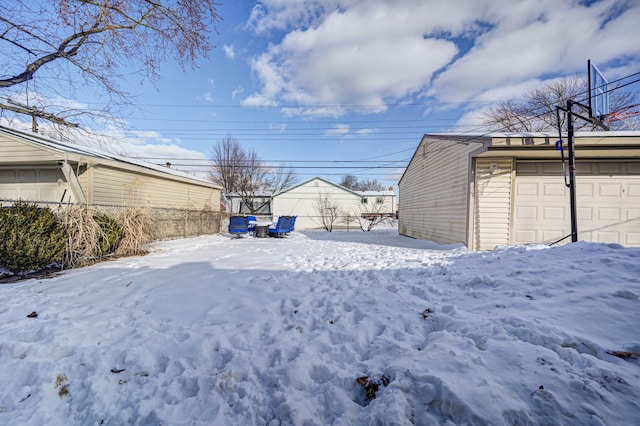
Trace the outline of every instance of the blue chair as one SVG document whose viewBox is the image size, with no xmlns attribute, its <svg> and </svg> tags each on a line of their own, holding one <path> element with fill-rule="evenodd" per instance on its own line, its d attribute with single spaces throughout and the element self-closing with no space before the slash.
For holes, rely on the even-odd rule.
<svg viewBox="0 0 640 426">
<path fill-rule="evenodd" d="M 255 222 L 257 222 L 257 220 L 256 216 L 250 215 L 247 217 L 249 223 L 248 226 L 248 231 L 250 232 L 254 232 L 255 230 Z M 252 222 L 254 223 L 251 223 Z"/>
<path fill-rule="evenodd" d="M 291 222 L 289 232 L 287 232 L 287 234 L 294 231 L 295 229 L 295 224 L 297 217 L 297 215 L 295 215 L 291 217 Z"/>
<path fill-rule="evenodd" d="M 246 234 L 249 232 L 248 225 L 248 218 L 244 216 L 232 216 L 229 220 L 229 225 L 228 229 L 230 234 L 236 234 L 239 238 L 242 234 Z"/>
<path fill-rule="evenodd" d="M 293 219 L 291 216 L 280 216 L 275 226 L 269 227 L 268 232 L 269 236 L 281 238 L 291 231 L 291 223 Z"/>
</svg>

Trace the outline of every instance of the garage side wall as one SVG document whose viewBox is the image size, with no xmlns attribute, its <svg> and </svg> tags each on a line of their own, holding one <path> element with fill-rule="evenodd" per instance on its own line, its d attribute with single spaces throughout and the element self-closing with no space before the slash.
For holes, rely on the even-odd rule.
<svg viewBox="0 0 640 426">
<path fill-rule="evenodd" d="M 145 207 L 162 207 L 199 209 L 206 208 L 219 210 L 219 191 L 203 186 L 194 185 L 183 182 L 137 173 L 130 171 L 101 166 L 93 166 L 92 182 L 88 179 L 79 179 L 82 184 L 92 186 L 92 191 L 88 191 L 89 188 L 82 188 L 87 192 L 91 192 L 93 196 L 91 202 L 98 205 L 111 205 Z"/>
<path fill-rule="evenodd" d="M 477 158 L 475 165 L 475 186 L 473 220 L 473 250 L 493 250 L 496 246 L 509 244 L 511 224 L 512 184 L 514 177 L 514 162 L 512 158 L 502 157 L 504 158 Z"/>
<path fill-rule="evenodd" d="M 221 215 L 220 210 L 220 190 L 198 185 L 99 165 L 90 165 L 82 170 L 78 180 L 88 196 L 88 203 L 105 208 L 139 207 L 147 209 L 154 222 L 155 238 L 163 238 L 182 237 L 220 232 Z"/>
<path fill-rule="evenodd" d="M 399 234 L 432 241 L 442 244 L 459 243 L 468 244 L 468 222 L 467 217 L 469 193 L 469 154 L 480 147 L 475 143 L 462 143 L 458 141 L 423 138 L 399 185 Z"/>
<path fill-rule="evenodd" d="M 54 153 L 46 150 L 41 149 L 34 145 L 9 136 L 4 134 L 0 133 L 0 157 L 3 163 L 20 164 L 20 163 L 27 164 L 53 162 L 60 158 L 60 155 Z"/>
</svg>

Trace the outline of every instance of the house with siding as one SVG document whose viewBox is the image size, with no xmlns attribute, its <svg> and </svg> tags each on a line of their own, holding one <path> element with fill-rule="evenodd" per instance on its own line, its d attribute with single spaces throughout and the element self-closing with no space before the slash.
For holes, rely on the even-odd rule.
<svg viewBox="0 0 640 426">
<path fill-rule="evenodd" d="M 571 234 L 569 191 L 565 184 L 564 171 L 560 151 L 556 150 L 557 135 L 542 133 L 496 134 L 487 135 L 425 134 L 418 146 L 399 183 L 400 216 L 398 225 L 400 234 L 443 244 L 462 243 L 472 250 L 490 250 L 500 245 L 513 244 L 568 242 L 567 236 Z M 575 137 L 577 211 L 578 239 L 594 242 L 617 243 L 627 246 L 640 246 L 640 132 L 578 132 Z"/>
<path fill-rule="evenodd" d="M 156 225 L 157 238 L 182 236 L 220 232 L 220 188 L 205 180 L 170 168 L 107 153 L 75 144 L 59 141 L 36 134 L 0 126 L 0 204 L 9 204 L 19 199 L 54 206 L 73 204 L 95 206 L 106 210 L 130 207 L 147 208 Z"/>
<path fill-rule="evenodd" d="M 320 198 L 325 197 L 339 207 L 339 220 L 335 223 L 336 228 L 360 228 L 353 222 L 369 215 L 393 215 L 397 206 L 394 191 L 368 191 L 364 192 L 354 191 L 319 177 L 315 177 L 304 182 L 281 191 L 273 195 L 272 204 L 272 210 L 274 217 L 281 216 L 297 216 L 295 228 L 299 230 L 308 229 L 322 229 L 321 221 L 316 207 Z"/>
</svg>

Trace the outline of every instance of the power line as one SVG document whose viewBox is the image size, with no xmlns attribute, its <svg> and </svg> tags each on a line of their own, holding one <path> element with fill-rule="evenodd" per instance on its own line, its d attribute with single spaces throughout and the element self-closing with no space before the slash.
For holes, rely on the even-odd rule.
<svg viewBox="0 0 640 426">
<path fill-rule="evenodd" d="M 264 163 L 377 163 L 400 162 L 405 162 L 410 160 L 408 159 L 401 159 L 397 160 L 260 160 Z M 164 160 L 187 161 L 208 161 L 213 162 L 216 160 L 209 160 L 201 158 L 168 157 L 153 157 L 131 156 L 132 159 L 153 160 Z"/>
</svg>

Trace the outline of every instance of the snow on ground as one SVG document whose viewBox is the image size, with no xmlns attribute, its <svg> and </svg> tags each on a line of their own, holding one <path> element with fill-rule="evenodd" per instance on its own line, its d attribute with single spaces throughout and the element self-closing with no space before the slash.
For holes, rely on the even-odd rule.
<svg viewBox="0 0 640 426">
<path fill-rule="evenodd" d="M 226 236 L 210 236 L 156 243 L 150 255 L 121 259 L 63 273 L 52 279 L 35 279 L 0 286 L 0 424 L 19 425 L 402 425 L 637 424 L 640 413 L 640 359 L 611 356 L 612 351 L 640 352 L 640 249 L 580 242 L 560 247 L 510 247 L 491 252 L 468 253 L 461 247 L 444 247 L 398 236 L 395 230 L 367 232 L 297 232 L 284 239 L 230 238 Z M 34 310 L 38 318 L 26 318 Z"/>
</svg>

